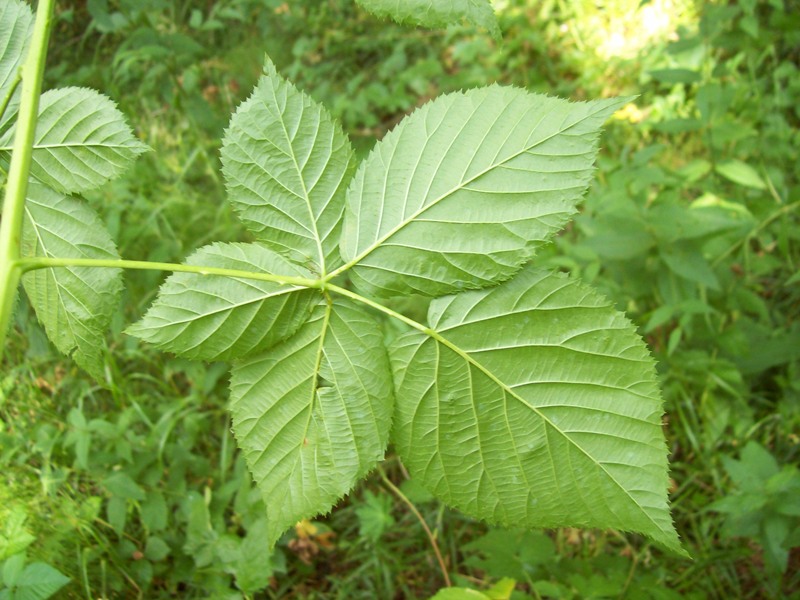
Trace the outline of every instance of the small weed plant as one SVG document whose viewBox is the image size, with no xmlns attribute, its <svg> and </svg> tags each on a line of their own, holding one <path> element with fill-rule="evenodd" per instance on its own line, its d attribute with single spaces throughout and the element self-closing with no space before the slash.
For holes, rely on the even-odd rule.
<svg viewBox="0 0 800 600">
<path fill-rule="evenodd" d="M 40 1 L 37 17 L 20 0 L 9 0 L 0 11 L 0 102 L 0 154 L 8 164 L 0 236 L 0 332 L 7 334 L 19 281 L 52 343 L 103 384 L 106 335 L 121 293 L 123 268 L 171 271 L 148 312 L 126 332 L 184 359 L 229 362 L 233 432 L 266 505 L 265 537 L 272 546 L 287 528 L 302 519 L 328 511 L 379 463 L 391 442 L 413 478 L 444 503 L 490 523 L 527 528 L 567 526 L 614 528 L 644 534 L 665 549 L 684 555 L 671 521 L 667 500 L 667 451 L 661 425 L 662 403 L 653 359 L 631 323 L 595 290 L 573 279 L 531 265 L 535 252 L 566 225 L 590 182 L 602 123 L 630 99 L 620 98 L 576 103 L 497 85 L 439 96 L 403 119 L 359 164 L 343 130 L 324 108 L 283 78 L 269 59 L 251 96 L 236 110 L 223 137 L 222 160 L 229 200 L 250 234 L 251 241 L 205 245 L 179 264 L 123 260 L 97 214 L 76 196 L 119 176 L 147 147 L 137 140 L 112 102 L 91 89 L 69 88 L 40 92 L 54 1 Z M 460 15 L 495 32 L 488 2 L 443 3 L 429 1 L 406 3 L 433 25 Z M 428 305 L 426 316 L 402 309 L 410 297 Z M 398 3 L 363 1 L 364 6 L 384 15 Z"/>
</svg>

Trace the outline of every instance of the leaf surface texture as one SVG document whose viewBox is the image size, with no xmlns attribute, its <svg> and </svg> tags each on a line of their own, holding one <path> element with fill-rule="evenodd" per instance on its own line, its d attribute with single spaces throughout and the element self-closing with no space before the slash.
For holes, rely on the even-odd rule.
<svg viewBox="0 0 800 600">
<path fill-rule="evenodd" d="M 82 267 L 59 267 L 35 270 L 23 275 L 23 285 L 39 320 L 43 325 L 49 338 L 62 353 L 72 356 L 77 363 L 99 381 L 105 380 L 103 354 L 105 346 L 105 335 L 118 304 L 122 286 L 120 269 Z M 23 228 L 22 257 L 35 256 L 100 259 L 120 259 L 116 248 L 96 213 L 83 202 L 60 194 L 32 180 L 29 184 Z"/>
<path fill-rule="evenodd" d="M 17 0 L 5 0 L 0 7 L 0 53 L 0 106 L 8 102 L 5 112 L 0 115 L 0 130 L 4 129 L 11 116 L 16 112 L 20 90 L 19 85 L 14 91 L 14 84 L 26 54 L 33 27 L 33 16 L 29 7 L 24 3 Z"/>
<path fill-rule="evenodd" d="M 441 96 L 415 112 L 383 139 L 360 166 L 350 186 L 341 249 L 354 285 L 367 293 L 384 297 L 413 293 L 436 297 L 462 290 L 489 286 L 512 277 L 540 246 L 564 226 L 589 183 L 596 154 L 599 129 L 605 119 L 626 100 L 618 99 L 579 103 L 529 93 L 517 88 L 493 86 Z"/>
<path fill-rule="evenodd" d="M 222 160 L 230 201 L 245 224 L 260 241 L 323 274 L 339 264 L 338 245 L 346 187 L 354 171 L 353 153 L 349 140 L 324 108 L 279 76 L 273 64 L 268 61 L 263 75 L 250 98 L 237 109 L 223 139 Z"/>
<path fill-rule="evenodd" d="M 527 527 L 609 527 L 643 533 L 670 550 L 683 554 L 667 505 L 667 452 L 661 428 L 662 404 L 653 362 L 644 343 L 624 316 L 590 288 L 557 274 L 528 269 L 499 287 L 433 300 L 428 316 L 434 335 L 414 332 L 398 337 L 390 351 L 395 378 L 397 405 L 392 439 L 410 472 L 444 502 L 476 517 L 507 526 L 522 524 Z"/>
<path fill-rule="evenodd" d="M 234 432 L 267 507 L 269 544 L 273 545 L 286 528 L 303 518 L 328 510 L 382 458 L 388 440 L 392 409 L 391 376 L 379 325 L 365 312 L 348 301 L 337 300 L 331 304 L 322 301 L 310 319 L 294 336 L 263 354 L 234 365 L 231 379 L 231 406 Z"/>
<path fill-rule="evenodd" d="M 157 300 L 140 321 L 129 328 L 128 332 L 166 351 L 172 352 L 185 358 L 212 361 L 241 358 L 266 349 L 295 332 L 308 319 L 321 294 L 315 290 L 244 277 L 178 272 L 169 277 L 160 289 Z M 289 276 L 310 277 L 309 272 L 260 244 L 218 243 L 199 249 L 186 260 L 189 265 Z"/>
<path fill-rule="evenodd" d="M 120 175 L 130 167 L 138 156 L 148 150 L 147 146 L 135 138 L 123 115 L 109 98 L 91 89 L 69 87 L 47 91 L 41 95 L 30 173 L 39 180 L 56 190 L 65 193 L 81 193 L 95 188 Z M 0 151 L 9 152 L 17 128 L 12 126 L 0 141 Z"/>
</svg>

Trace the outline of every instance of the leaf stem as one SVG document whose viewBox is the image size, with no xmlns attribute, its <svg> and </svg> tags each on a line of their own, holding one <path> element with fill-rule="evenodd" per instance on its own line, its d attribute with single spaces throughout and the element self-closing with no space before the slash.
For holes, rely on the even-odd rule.
<svg viewBox="0 0 800 600">
<path fill-rule="evenodd" d="M 447 588 L 452 586 L 450 578 L 436 539 L 424 518 L 413 503 L 409 499 L 398 487 L 394 485 L 380 466 L 378 466 L 377 471 L 384 483 L 389 489 L 393 493 L 405 504 L 407 505 L 422 526 L 429 540 L 437 560 Z"/>
<path fill-rule="evenodd" d="M 90 259 L 43 257 L 28 257 L 15 260 L 15 264 L 21 273 L 43 268 L 62 267 L 96 267 L 141 270 L 154 270 L 192 273 L 202 275 L 215 275 L 274 282 L 283 285 L 293 285 L 302 287 L 322 289 L 324 285 L 322 280 L 304 278 L 300 277 L 276 275 L 268 273 L 248 271 L 196 265 L 116 259 Z"/>
<path fill-rule="evenodd" d="M 3 100 L 2 105 L 0 105 L 0 119 L 4 116 L 7 109 L 15 92 L 22 80 L 21 76 L 18 72 L 6 96 Z"/>
<path fill-rule="evenodd" d="M 739 248 L 749 243 L 755 236 L 780 217 L 791 212 L 800 207 L 800 201 L 791 204 L 783 206 L 769 216 L 743 238 L 737 241 L 721 254 L 712 262 L 712 266 L 715 267 L 726 258 Z"/>
<path fill-rule="evenodd" d="M 40 0 L 28 55 L 22 70 L 22 86 L 20 106 L 14 143 L 0 225 L 0 349 L 4 346 L 6 336 L 11 320 L 22 270 L 19 262 L 25 199 L 27 191 L 35 132 L 48 43 L 52 24 L 55 0 Z"/>
<path fill-rule="evenodd" d="M 438 340 L 442 339 L 434 330 L 379 303 L 371 300 L 347 289 L 333 284 L 328 283 L 323 285 L 326 290 L 345 296 L 360 303 L 367 305 L 416 329 Z"/>
</svg>

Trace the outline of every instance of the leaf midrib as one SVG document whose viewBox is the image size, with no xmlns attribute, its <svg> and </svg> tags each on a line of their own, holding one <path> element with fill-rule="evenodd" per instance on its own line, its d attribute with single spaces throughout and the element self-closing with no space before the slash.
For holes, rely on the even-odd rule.
<svg viewBox="0 0 800 600">
<path fill-rule="evenodd" d="M 246 300 L 201 313 L 197 312 L 194 316 L 176 320 L 172 319 L 168 320 L 168 325 L 171 326 L 197 322 L 197 320 L 234 310 L 286 294 L 311 289 L 306 287 L 295 286 L 287 289 L 280 288 L 266 293 L 262 290 L 260 295 L 252 299 Z M 141 327 L 138 332 L 146 331 L 152 329 L 162 329 L 162 325 L 151 327 Z M 182 310 L 191 310 L 191 308 L 185 307 L 176 307 Z M 179 295 L 181 292 L 174 295 Z"/>
<path fill-rule="evenodd" d="M 73 321 L 63 298 L 62 290 L 66 290 L 65 286 L 61 284 L 53 269 L 49 269 L 49 274 L 54 282 L 60 310 L 57 312 L 55 320 L 57 327 L 62 321 L 57 314 L 62 311 L 65 316 L 66 325 L 71 337 L 70 342 L 71 347 L 70 350 L 80 350 L 80 346 L 78 342 L 79 337 L 73 326 Z M 25 212 L 34 230 L 37 242 L 36 248 L 41 248 L 45 256 L 51 256 L 44 241 L 44 239 L 40 234 L 40 229 L 36 221 L 26 205 Z M 75 274 L 74 270 L 70 269 L 73 274 Z"/>
<path fill-rule="evenodd" d="M 317 224 L 303 172 L 299 165 L 291 138 L 285 124 L 283 111 L 281 111 L 276 92 L 274 81 L 270 80 L 270 86 L 274 103 L 278 113 L 277 119 L 279 122 L 289 148 L 291 149 L 290 157 L 297 173 L 302 188 L 303 196 L 309 216 L 309 221 L 313 229 L 313 236 L 319 257 L 320 273 L 321 277 L 326 277 L 327 269 L 325 262 L 325 257 Z M 305 95 L 300 93 L 301 106 L 301 110 L 305 112 Z M 320 116 L 315 133 L 319 134 L 322 115 Z M 284 85 L 289 86 L 289 82 L 281 81 Z M 289 99 L 287 94 L 287 104 Z M 266 107 L 268 111 L 270 107 Z"/>
</svg>

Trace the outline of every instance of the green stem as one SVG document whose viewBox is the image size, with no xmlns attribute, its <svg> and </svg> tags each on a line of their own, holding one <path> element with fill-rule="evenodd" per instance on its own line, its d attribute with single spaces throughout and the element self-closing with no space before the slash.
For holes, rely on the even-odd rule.
<svg viewBox="0 0 800 600">
<path fill-rule="evenodd" d="M 0 105 L 0 119 L 4 116 L 7 109 L 15 92 L 21 81 L 21 75 L 17 74 L 6 96 L 3 100 L 2 105 Z"/>
<path fill-rule="evenodd" d="M 398 487 L 393 484 L 379 464 L 377 470 L 384 483 L 389 489 L 393 493 L 410 509 L 422 526 L 428 538 L 434 552 L 445 582 L 447 588 L 452 586 L 452 584 L 443 557 L 441 553 L 435 536 L 422 515 L 413 503 Z"/>
<path fill-rule="evenodd" d="M 30 170 L 38 109 L 55 0 L 40 0 L 28 55 L 22 71 L 22 85 L 21 100 L 14 143 L 0 225 L 0 349 L 4 346 L 6 336 L 11 320 L 22 270 L 17 261 L 20 255 L 24 208 Z"/>
<path fill-rule="evenodd" d="M 736 242 L 720 255 L 712 262 L 712 266 L 715 267 L 732 253 L 742 246 L 748 243 L 760 232 L 773 222 L 782 216 L 791 212 L 800 207 L 800 201 L 782 207 L 764 220 L 755 228 L 744 237 Z"/>
<path fill-rule="evenodd" d="M 328 283 L 323 285 L 326 290 L 345 296 L 360 303 L 367 305 L 416 329 L 431 336 L 445 344 L 450 345 L 447 341 L 440 337 L 436 331 L 417 322 L 381 304 L 342 287 Z"/>
<path fill-rule="evenodd" d="M 321 289 L 325 284 L 320 280 L 291 276 L 281 276 L 272 274 L 196 265 L 142 261 L 106 259 L 87 259 L 44 257 L 30 257 L 16 260 L 15 264 L 22 273 L 38 269 L 58 267 L 96 267 L 141 270 L 153 270 L 192 273 L 202 275 L 216 275 L 273 282 L 279 284 Z"/>
</svg>

